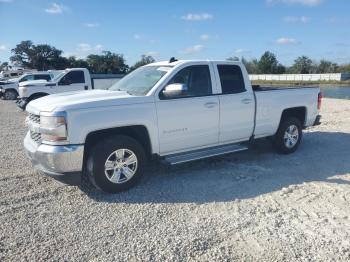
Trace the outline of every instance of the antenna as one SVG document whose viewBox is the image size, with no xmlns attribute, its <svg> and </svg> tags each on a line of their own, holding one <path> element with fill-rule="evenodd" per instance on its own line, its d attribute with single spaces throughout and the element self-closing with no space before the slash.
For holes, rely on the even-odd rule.
<svg viewBox="0 0 350 262">
<path fill-rule="evenodd" d="M 169 61 L 169 63 L 172 63 L 178 61 L 175 57 L 171 57 Z"/>
</svg>

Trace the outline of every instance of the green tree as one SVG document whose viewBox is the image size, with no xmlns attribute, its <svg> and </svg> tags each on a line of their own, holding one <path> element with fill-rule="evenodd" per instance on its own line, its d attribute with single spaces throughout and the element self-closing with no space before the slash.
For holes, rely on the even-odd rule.
<svg viewBox="0 0 350 262">
<path fill-rule="evenodd" d="M 104 51 L 103 50 L 102 55 L 92 54 L 87 57 L 86 61 L 88 64 L 88 66 L 93 73 L 105 73 L 120 74 L 124 74 L 128 72 L 129 68 L 127 64 L 125 62 L 124 56 L 120 54 L 113 53 L 109 51 Z"/>
<path fill-rule="evenodd" d="M 309 57 L 305 56 L 301 56 L 296 59 L 295 59 L 294 63 L 291 68 L 290 67 L 291 72 L 299 74 L 308 74 L 313 72 L 314 66 L 312 61 Z"/>
<path fill-rule="evenodd" d="M 329 61 L 322 59 L 318 65 L 317 68 L 317 73 L 333 73 L 337 72 L 338 66 L 337 64 L 330 61 Z"/>
<path fill-rule="evenodd" d="M 130 69 L 130 71 L 132 71 L 138 68 L 139 67 L 155 62 L 155 60 L 152 56 L 142 55 L 141 58 L 141 60 L 136 62 Z"/>
<path fill-rule="evenodd" d="M 15 48 L 11 50 L 14 55 L 9 58 L 14 63 L 30 69 L 46 70 L 51 69 L 59 69 L 54 67 L 57 64 L 62 64 L 62 59 L 61 57 L 62 51 L 57 49 L 54 47 L 46 44 L 34 45 L 32 41 L 26 40 L 28 41 L 23 41 L 15 47 Z"/>
<path fill-rule="evenodd" d="M 273 52 L 266 51 L 261 57 L 258 63 L 258 67 L 259 73 L 266 74 L 284 73 L 285 71 L 285 67 L 280 64 L 277 59 L 275 54 L 271 53 Z"/>
<path fill-rule="evenodd" d="M 68 67 L 73 68 L 89 68 L 89 65 L 87 61 L 83 59 L 76 59 L 76 57 L 75 56 L 71 56 L 67 58 L 68 63 Z"/>
<path fill-rule="evenodd" d="M 349 64 L 345 64 L 341 65 L 337 68 L 337 72 L 340 73 L 350 73 L 350 62 Z"/>
<path fill-rule="evenodd" d="M 259 72 L 258 64 L 258 60 L 257 59 L 253 59 L 249 61 L 247 60 L 246 60 L 243 56 L 241 60 L 242 62 L 245 66 L 249 74 L 258 74 Z"/>
</svg>

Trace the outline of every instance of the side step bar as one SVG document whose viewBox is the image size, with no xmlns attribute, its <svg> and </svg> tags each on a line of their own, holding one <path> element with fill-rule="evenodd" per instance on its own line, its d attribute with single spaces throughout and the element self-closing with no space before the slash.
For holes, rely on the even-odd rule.
<svg viewBox="0 0 350 262">
<path fill-rule="evenodd" d="M 248 146 L 244 144 L 231 144 L 233 145 L 228 145 L 210 148 L 208 149 L 203 149 L 189 152 L 171 155 L 165 157 L 162 162 L 166 164 L 173 165 L 179 164 L 196 160 L 222 155 L 235 152 L 243 151 L 248 149 Z"/>
</svg>

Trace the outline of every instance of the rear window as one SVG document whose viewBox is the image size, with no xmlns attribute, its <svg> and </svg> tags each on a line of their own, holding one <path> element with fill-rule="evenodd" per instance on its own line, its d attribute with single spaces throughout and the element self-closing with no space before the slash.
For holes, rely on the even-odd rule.
<svg viewBox="0 0 350 262">
<path fill-rule="evenodd" d="M 242 72 L 240 67 L 236 65 L 219 65 L 217 66 L 219 74 L 222 90 L 222 94 L 232 94 L 244 92 L 246 91 L 243 77 Z"/>
<path fill-rule="evenodd" d="M 34 75 L 34 79 L 37 80 L 45 80 L 49 81 L 51 79 L 50 75 L 46 74 L 41 74 L 43 75 Z"/>
</svg>

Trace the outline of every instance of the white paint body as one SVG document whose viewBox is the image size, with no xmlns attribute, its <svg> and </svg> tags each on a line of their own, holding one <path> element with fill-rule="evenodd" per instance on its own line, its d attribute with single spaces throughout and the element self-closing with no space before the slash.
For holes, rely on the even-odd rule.
<svg viewBox="0 0 350 262">
<path fill-rule="evenodd" d="M 92 80 L 89 71 L 85 68 L 70 68 L 60 72 L 64 73 L 54 78 L 51 82 L 41 81 L 27 81 L 19 84 L 18 92 L 20 98 L 27 98 L 33 95 L 42 94 L 48 95 L 61 93 L 65 92 L 80 91 L 94 89 L 107 89 L 120 79 L 116 78 L 94 79 L 94 85 L 92 84 Z M 84 75 L 84 83 L 74 83 L 67 85 L 60 83 L 60 80 L 67 74 L 72 71 L 82 71 Z"/>
<path fill-rule="evenodd" d="M 34 72 L 36 73 L 31 73 L 25 74 L 17 78 L 14 78 L 9 80 L 5 82 L 7 84 L 0 84 L 1 88 L 4 90 L 13 89 L 17 91 L 18 94 L 19 92 L 19 86 L 20 84 L 23 85 L 29 82 L 37 84 L 42 83 L 47 83 L 47 81 L 45 80 L 31 80 L 29 81 L 26 79 L 33 78 L 38 75 L 46 75 L 50 78 L 52 78 L 54 77 L 54 73 L 50 72 Z"/>
<path fill-rule="evenodd" d="M 65 111 L 67 118 L 68 144 L 84 145 L 88 134 L 95 131 L 112 128 L 139 125 L 144 126 L 148 132 L 151 144 L 151 153 L 163 156 L 176 153 L 237 142 L 248 141 L 251 136 L 260 137 L 267 137 L 275 134 L 278 128 L 283 110 L 294 107 L 306 107 L 306 113 L 304 126 L 309 126 L 313 124 L 318 114 L 317 103 L 319 88 L 308 88 L 256 92 L 256 104 L 253 90 L 245 68 L 240 62 L 216 61 L 178 61 L 172 63 L 164 62 L 154 63 L 149 65 L 173 66 L 155 85 L 145 96 L 133 96 L 121 91 L 99 90 L 91 90 L 58 94 L 37 99 L 28 104 L 27 111 L 33 114 L 52 113 Z M 158 95 L 171 78 L 180 70 L 190 65 L 209 65 L 212 84 L 213 94 L 209 96 L 184 98 L 169 100 L 161 100 Z M 242 93 L 225 95 L 221 94 L 221 86 L 216 64 L 232 64 L 237 65 L 242 69 L 246 90 Z M 256 108 L 256 120 L 254 132 L 254 124 L 255 106 Z"/>
</svg>

